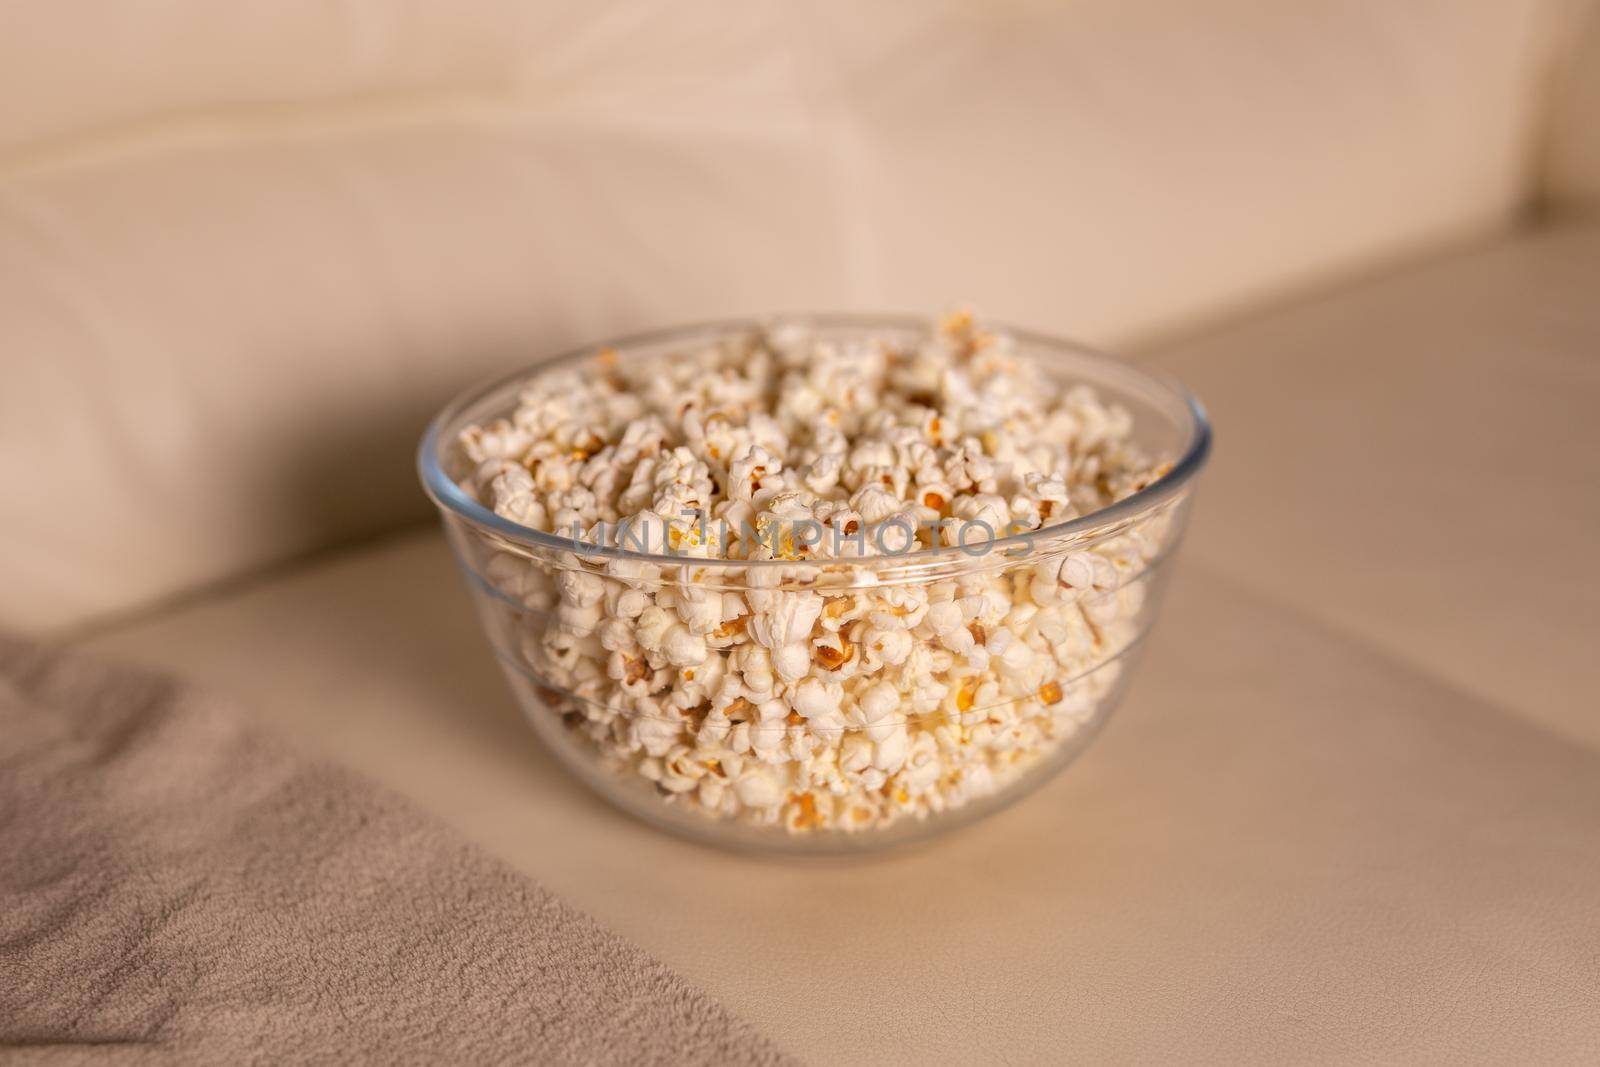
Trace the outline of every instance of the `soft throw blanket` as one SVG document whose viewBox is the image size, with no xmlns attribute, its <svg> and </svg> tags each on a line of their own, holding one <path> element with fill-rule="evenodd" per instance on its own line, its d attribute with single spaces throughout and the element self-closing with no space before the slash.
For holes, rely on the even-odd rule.
<svg viewBox="0 0 1600 1067">
<path fill-rule="evenodd" d="M 0 634 L 0 1059 L 44 1062 L 351 1063 L 782 1063 L 786 1059 L 766 1041 L 660 964 L 479 851 L 396 796 L 342 769 L 311 760 L 248 728 L 221 701 L 165 678 L 51 651 Z"/>
</svg>

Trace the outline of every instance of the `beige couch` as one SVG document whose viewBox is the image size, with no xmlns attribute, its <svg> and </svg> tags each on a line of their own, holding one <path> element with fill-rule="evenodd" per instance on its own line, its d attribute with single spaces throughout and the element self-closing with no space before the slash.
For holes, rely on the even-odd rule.
<svg viewBox="0 0 1600 1067">
<path fill-rule="evenodd" d="M 0 421 L 0 622 L 180 670 L 231 690 L 288 733 L 388 781 L 649 949 L 813 1062 L 1042 1061 L 1065 1059 L 1577 1060 L 1600 1055 L 1600 589 L 1592 560 L 1600 529 L 1600 206 L 1600 11 L 1580 2 L 1173 3 L 647 6 L 568 12 L 542 4 L 297 3 L 7 11 L 0 24 Z M 712 315 L 825 305 L 935 310 L 961 299 L 994 316 L 1125 348 L 1188 381 L 1213 408 L 1220 440 L 1183 566 L 1139 680 L 1111 730 L 1072 771 L 1018 809 L 944 843 L 864 863 L 800 866 L 695 849 L 626 821 L 560 774 L 517 720 L 410 473 L 410 448 L 428 412 L 470 379 L 610 333 Z"/>
</svg>

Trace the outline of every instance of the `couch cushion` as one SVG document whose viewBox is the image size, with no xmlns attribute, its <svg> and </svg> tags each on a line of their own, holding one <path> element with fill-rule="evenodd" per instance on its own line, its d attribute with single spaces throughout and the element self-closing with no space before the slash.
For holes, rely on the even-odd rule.
<svg viewBox="0 0 1600 1067">
<path fill-rule="evenodd" d="M 84 24 L 65 9 L 0 40 L 0 99 L 41 101 L 7 121 L 25 143 L 0 158 L 0 348 L 9 360 L 0 402 L 0 480 L 26 488 L 0 504 L 0 619 L 36 628 L 112 613 L 421 514 L 408 454 L 424 414 L 477 374 L 618 331 L 700 317 L 823 305 L 936 309 L 960 299 L 1001 318 L 1107 341 L 1164 329 L 1389 256 L 1506 223 L 1525 197 L 1538 85 L 1550 62 L 1558 3 L 1530 0 L 1468 5 L 1305 3 L 978 5 L 962 0 L 931 5 L 701 6 L 631 4 L 568 17 L 547 10 L 523 32 L 501 4 L 470 26 L 438 32 L 436 12 L 348 4 L 349 19 L 316 33 L 327 13 L 294 3 L 259 11 L 110 19 L 70 49 L 43 46 Z M 219 27 L 203 42 L 179 38 L 175 26 Z M 144 88 L 125 87 L 170 48 Z M 53 141 L 51 130 L 106 133 Z"/>
<path fill-rule="evenodd" d="M 1156 358 L 1198 382 L 1219 420 L 1219 445 L 1173 593 L 1126 706 L 1080 763 L 1039 794 L 981 827 L 919 850 L 852 865 L 797 865 L 685 846 L 617 815 L 560 772 L 519 719 L 438 535 L 420 532 L 101 634 L 89 647 L 179 669 L 240 694 L 286 733 L 389 781 L 682 971 L 793 1050 L 818 1062 L 1061 1058 L 1141 1059 L 1582 1060 L 1600 1054 L 1600 937 L 1592 918 L 1600 886 L 1600 756 L 1582 698 L 1593 686 L 1594 593 L 1575 581 L 1600 529 L 1589 472 L 1595 425 L 1572 416 L 1594 402 L 1595 313 L 1587 285 L 1597 234 L 1573 228 L 1490 247 L 1306 304 Z"/>
<path fill-rule="evenodd" d="M 1187 381 L 1210 405 L 1219 431 L 1213 467 L 1203 487 L 1190 547 L 1194 558 L 1457 685 L 1600 749 L 1600 658 L 1600 587 L 1591 578 L 1600 522 L 1596 472 L 1600 432 L 1600 225 L 1549 229 L 1349 288 L 1154 355 L 1155 364 Z"/>
<path fill-rule="evenodd" d="M 1127 705 L 1080 762 L 1041 792 L 982 826 L 916 850 L 858 862 L 806 864 L 712 851 L 676 841 L 618 815 L 561 772 L 522 723 L 476 626 L 442 540 L 429 532 L 219 598 L 89 642 L 94 648 L 175 666 L 244 696 L 287 733 L 385 779 L 662 959 L 809 1062 L 1176 1061 L 1580 1061 L 1600 1054 L 1600 932 L 1593 920 L 1600 882 L 1600 757 L 1249 591 L 1194 559 L 1185 561 Z"/>
<path fill-rule="evenodd" d="M 15 3 L 0 9 L 0 99 L 27 104 L 0 111 L 0 149 L 29 149 L 91 137 L 121 138 L 146 132 L 157 123 L 189 119 L 224 120 L 283 109 L 466 90 L 484 91 L 511 83 L 526 43 L 525 17 L 512 0 L 474 0 L 469 13 L 451 4 L 357 0 L 329 4 L 314 0 L 277 0 L 270 4 L 216 4 L 198 0 L 169 0 L 157 5 L 100 5 L 56 0 L 44 3 Z"/>
<path fill-rule="evenodd" d="M 1570 29 L 1558 34 L 1562 42 L 1550 94 L 1547 141 L 1543 158 L 1543 195 L 1547 206 L 1562 214 L 1593 214 L 1600 211 L 1600 3 L 1595 0 L 1573 0 Z"/>
</svg>

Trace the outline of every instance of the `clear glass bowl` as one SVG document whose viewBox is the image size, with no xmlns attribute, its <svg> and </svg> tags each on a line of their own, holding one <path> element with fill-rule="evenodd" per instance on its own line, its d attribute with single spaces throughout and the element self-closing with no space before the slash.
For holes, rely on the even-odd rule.
<svg viewBox="0 0 1600 1067">
<path fill-rule="evenodd" d="M 535 731 L 563 763 L 604 798 L 655 825 L 715 844 L 809 852 L 855 851 L 918 839 L 989 815 L 1041 784 L 1082 750 L 1119 702 L 1154 617 L 1211 439 L 1207 415 L 1193 396 L 1171 380 L 1067 342 L 1007 328 L 1021 352 L 1064 380 L 1085 383 L 1132 415 L 1134 441 L 1172 466 L 1161 478 L 1105 510 L 964 550 L 956 548 L 841 560 L 706 560 L 593 546 L 510 522 L 478 502 L 455 481 L 464 473 L 456 442 L 462 429 L 511 414 L 522 384 L 541 373 L 582 362 L 604 347 L 623 360 L 649 360 L 753 330 L 761 323 L 740 321 L 683 327 L 591 346 L 470 391 L 449 404 L 431 423 L 419 447 L 420 478 L 437 507 L 493 651 Z M 753 613 L 783 611 L 807 621 L 822 676 L 850 694 L 841 726 L 818 733 L 797 712 L 778 719 L 767 704 L 710 709 L 704 693 L 729 670 L 763 670 L 762 651 L 745 626 L 725 624 L 707 636 L 695 662 L 629 661 L 619 670 L 593 634 L 597 618 L 649 619 L 648 609 L 719 596 L 744 597 Z M 981 641 L 987 629 L 1008 631 L 1012 663 L 992 651 L 986 672 L 930 656 L 930 669 L 892 706 L 859 700 L 887 657 L 905 663 L 906 647 L 888 648 L 872 617 L 888 611 L 911 636 L 914 657 L 931 644 L 927 625 L 904 625 L 940 603 L 980 595 L 985 607 L 968 628 Z M 882 337 L 909 344 L 927 336 L 927 323 L 884 316 L 787 316 L 825 338 Z"/>
</svg>

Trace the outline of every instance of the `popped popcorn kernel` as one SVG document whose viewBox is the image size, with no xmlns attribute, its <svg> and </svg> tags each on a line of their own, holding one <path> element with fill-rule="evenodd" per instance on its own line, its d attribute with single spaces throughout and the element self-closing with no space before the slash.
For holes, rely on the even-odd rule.
<svg viewBox="0 0 1600 1067">
<path fill-rule="evenodd" d="M 1171 457 L 1146 455 L 1133 441 L 1133 416 L 1084 385 L 1059 381 L 1014 338 L 957 310 L 926 332 L 836 332 L 797 322 L 737 333 L 639 359 L 602 347 L 585 364 L 537 372 L 518 388 L 514 409 L 461 430 L 455 442 L 459 486 L 502 519 L 572 542 L 550 558 L 497 540 L 480 575 L 495 597 L 508 666 L 548 706 L 537 711 L 611 772 L 674 808 L 789 835 L 861 834 L 944 815 L 1000 794 L 1059 754 L 1110 705 L 1129 651 L 1149 622 L 1148 578 L 1180 529 L 1167 508 L 1094 538 L 1051 541 L 1050 527 L 1100 511 L 1154 485 L 1174 470 Z"/>
</svg>

